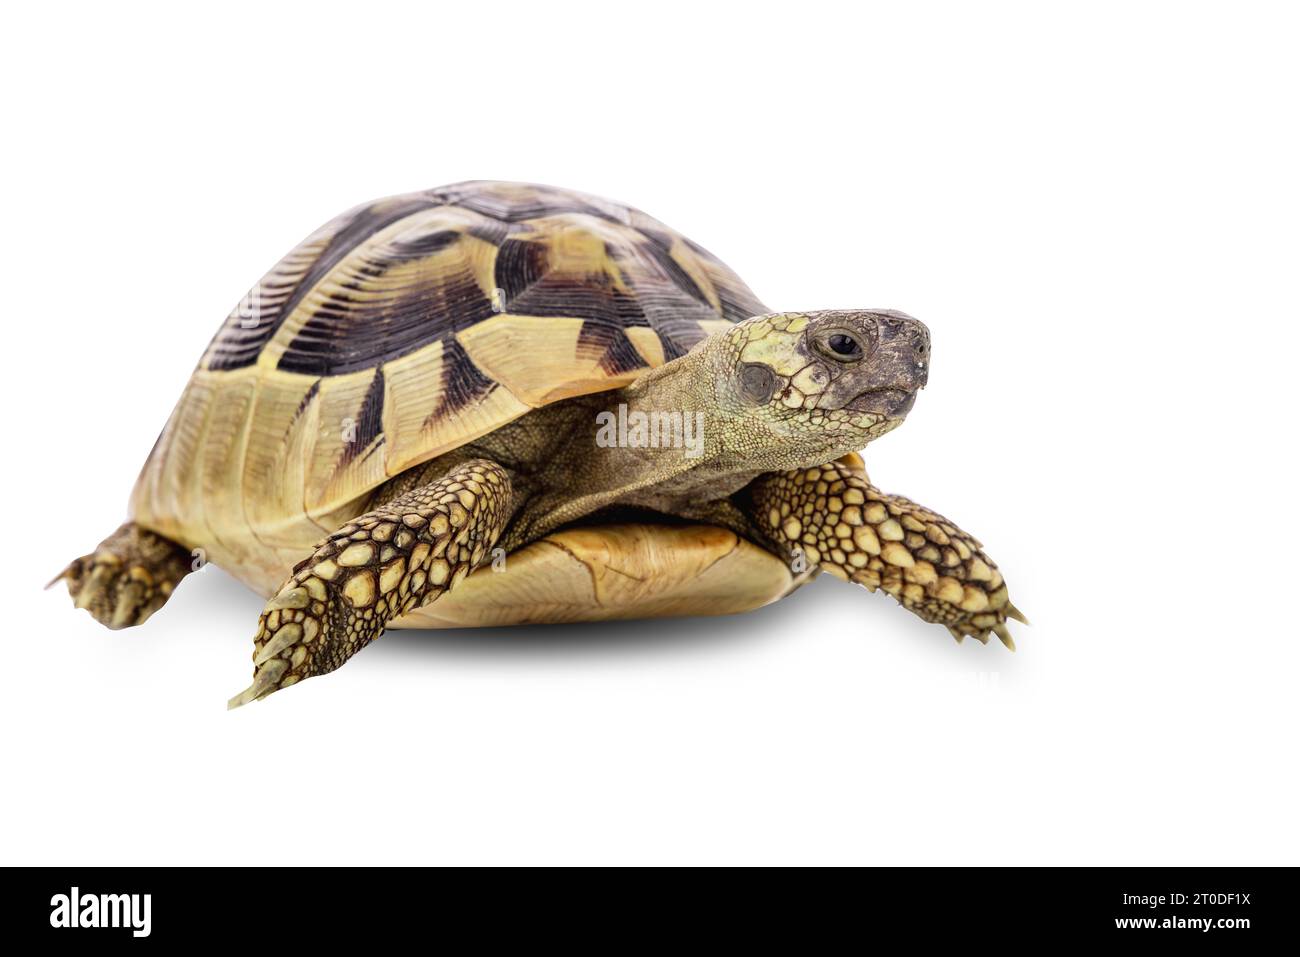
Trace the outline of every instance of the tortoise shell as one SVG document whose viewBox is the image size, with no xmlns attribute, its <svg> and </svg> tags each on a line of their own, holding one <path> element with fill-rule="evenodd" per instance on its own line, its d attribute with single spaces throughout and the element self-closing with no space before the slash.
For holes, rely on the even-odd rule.
<svg viewBox="0 0 1300 957">
<path fill-rule="evenodd" d="M 769 311 L 731 270 L 696 244 L 638 210 L 583 194 L 544 186 L 491 182 L 469 182 L 360 205 L 321 227 L 281 260 L 234 309 L 210 344 L 142 470 L 131 500 L 134 520 L 195 549 L 263 590 L 322 536 L 348 518 L 377 485 L 552 401 L 623 386 L 647 370 L 677 357 L 721 326 Z"/>
</svg>

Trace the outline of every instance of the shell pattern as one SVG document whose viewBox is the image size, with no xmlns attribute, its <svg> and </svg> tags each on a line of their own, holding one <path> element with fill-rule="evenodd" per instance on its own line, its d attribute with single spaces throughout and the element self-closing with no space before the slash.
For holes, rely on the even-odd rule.
<svg viewBox="0 0 1300 957">
<path fill-rule="evenodd" d="M 134 518 L 258 584 L 296 561 L 313 542 L 352 515 L 359 500 L 388 479 L 554 400 L 623 386 L 648 369 L 677 357 L 718 327 L 769 311 L 731 270 L 699 246 L 638 210 L 568 190 L 511 183 L 473 182 L 390 198 L 356 207 L 317 230 L 274 267 L 232 311 L 206 351 L 143 469 L 131 500 Z"/>
</svg>

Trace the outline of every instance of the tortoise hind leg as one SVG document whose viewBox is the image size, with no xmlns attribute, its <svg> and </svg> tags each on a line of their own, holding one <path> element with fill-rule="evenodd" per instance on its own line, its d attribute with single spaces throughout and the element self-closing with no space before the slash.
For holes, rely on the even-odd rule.
<svg viewBox="0 0 1300 957">
<path fill-rule="evenodd" d="M 111 629 L 120 629 L 142 624 L 168 600 L 178 583 L 192 570 L 191 553 L 181 545 L 132 522 L 122 525 L 90 554 L 75 559 L 48 584 L 47 588 L 64 579 L 77 607 L 87 609 L 95 619 Z"/>
<path fill-rule="evenodd" d="M 301 562 L 263 611 L 254 641 L 254 677 L 251 686 L 227 702 L 232 709 L 307 678 L 333 671 L 384 631 L 388 622 L 433 600 L 455 586 L 484 559 L 506 525 L 512 511 L 512 486 L 508 474 L 493 462 L 481 459 L 466 462 L 436 481 L 421 484 L 353 520 L 325 539 L 310 557 Z"/>
</svg>

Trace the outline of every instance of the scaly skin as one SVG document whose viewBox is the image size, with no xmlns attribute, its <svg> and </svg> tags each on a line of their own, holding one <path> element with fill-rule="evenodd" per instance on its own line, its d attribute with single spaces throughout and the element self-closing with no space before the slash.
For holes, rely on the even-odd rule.
<svg viewBox="0 0 1300 957">
<path fill-rule="evenodd" d="M 77 607 L 86 609 L 100 623 L 115 630 L 142 624 L 169 599 L 177 584 L 192 570 L 191 554 L 183 546 L 131 522 L 126 522 L 101 543 L 93 553 L 74 560 L 50 582 L 48 587 L 64 579 Z"/>
<path fill-rule="evenodd" d="M 512 495 L 509 474 L 493 462 L 480 459 L 468 461 L 437 481 L 415 487 L 351 521 L 324 540 L 310 557 L 300 563 L 262 614 L 254 641 L 254 678 L 250 687 L 229 701 L 232 709 L 305 679 L 332 671 L 381 634 L 389 620 L 431 601 L 459 583 L 487 555 L 510 517 Z"/>
<path fill-rule="evenodd" d="M 809 566 L 817 565 L 834 576 L 891 594 L 902 606 L 928 622 L 943 624 L 959 642 L 968 634 L 985 643 L 993 633 L 1012 651 L 1015 645 L 1005 624 L 1008 618 L 1026 621 L 1011 602 L 1002 576 L 977 540 L 945 518 L 900 496 L 886 494 L 873 486 L 853 457 L 818 467 L 763 476 L 747 489 L 750 519 L 780 554 L 791 556 L 797 548 Z"/>
</svg>

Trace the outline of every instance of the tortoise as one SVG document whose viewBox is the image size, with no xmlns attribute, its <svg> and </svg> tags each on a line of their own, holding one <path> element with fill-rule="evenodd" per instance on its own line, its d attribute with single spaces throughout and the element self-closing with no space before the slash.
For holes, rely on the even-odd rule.
<svg viewBox="0 0 1300 957">
<path fill-rule="evenodd" d="M 775 602 L 821 571 L 884 593 L 957 638 L 997 636 L 1014 649 L 1006 619 L 1019 618 L 1000 573 L 978 541 L 939 514 L 871 485 L 857 450 L 901 424 L 927 380 L 931 336 L 922 322 L 893 310 L 771 311 L 720 259 L 638 209 L 572 191 L 527 184 L 477 181 L 383 199 L 351 209 L 319 228 L 281 260 L 232 311 L 208 347 L 141 470 L 125 525 L 60 573 L 77 605 L 114 630 L 141 624 L 163 605 L 186 574 L 211 560 L 269 599 L 254 634 L 253 683 L 228 703 L 232 708 L 336 668 L 390 627 L 436 628 L 736 613 Z"/>
</svg>

